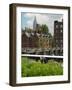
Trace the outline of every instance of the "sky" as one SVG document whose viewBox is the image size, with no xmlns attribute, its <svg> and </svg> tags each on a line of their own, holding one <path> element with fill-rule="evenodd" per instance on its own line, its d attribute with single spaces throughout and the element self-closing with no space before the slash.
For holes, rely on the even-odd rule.
<svg viewBox="0 0 72 90">
<path fill-rule="evenodd" d="M 46 24 L 48 26 L 49 30 L 49 31 L 53 36 L 54 30 L 54 22 L 55 20 L 62 21 L 63 17 L 63 15 L 61 14 L 53 14 L 49 13 L 45 14 L 41 13 L 28 13 L 22 12 L 21 15 L 21 28 L 24 29 L 26 28 L 24 27 L 27 27 L 33 29 L 33 22 L 35 17 L 36 17 L 37 23 L 41 25 L 44 24 Z"/>
</svg>

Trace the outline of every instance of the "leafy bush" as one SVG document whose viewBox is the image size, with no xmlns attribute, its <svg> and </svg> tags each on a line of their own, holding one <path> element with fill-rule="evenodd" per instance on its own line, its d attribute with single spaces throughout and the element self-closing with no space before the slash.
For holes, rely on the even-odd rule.
<svg viewBox="0 0 72 90">
<path fill-rule="evenodd" d="M 59 63 L 53 60 L 50 60 L 48 63 L 44 64 L 43 62 L 43 65 L 40 61 L 36 62 L 35 60 L 27 58 L 28 57 L 22 57 L 22 61 L 21 66 L 22 64 L 21 70 L 22 72 L 21 73 L 22 77 L 26 77 L 37 76 L 45 76 L 58 75 L 63 75 L 63 68 L 61 64 L 63 63 Z"/>
</svg>

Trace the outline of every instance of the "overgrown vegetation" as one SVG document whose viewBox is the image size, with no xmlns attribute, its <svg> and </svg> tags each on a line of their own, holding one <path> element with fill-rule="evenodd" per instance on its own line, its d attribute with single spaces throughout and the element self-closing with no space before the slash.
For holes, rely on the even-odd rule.
<svg viewBox="0 0 72 90">
<path fill-rule="evenodd" d="M 40 59 L 37 63 L 35 60 L 27 58 L 28 57 L 22 57 L 21 68 L 22 73 L 21 71 L 21 73 L 22 77 L 26 77 L 37 76 L 48 76 L 59 75 L 63 75 L 63 70 L 62 63 L 59 63 L 53 60 L 49 60 L 48 63 L 44 64 L 43 62 L 43 65 L 40 61 Z"/>
</svg>

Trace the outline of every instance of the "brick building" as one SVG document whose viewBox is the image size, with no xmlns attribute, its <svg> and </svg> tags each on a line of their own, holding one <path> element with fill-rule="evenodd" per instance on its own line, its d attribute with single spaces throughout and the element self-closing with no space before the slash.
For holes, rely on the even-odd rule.
<svg viewBox="0 0 72 90">
<path fill-rule="evenodd" d="M 38 40 L 38 36 L 35 34 L 34 33 L 22 32 L 22 48 L 33 48 L 38 47 L 38 43 L 37 45 Z"/>
<path fill-rule="evenodd" d="M 22 32 L 22 48 L 51 48 L 52 44 L 52 43 L 51 40 L 52 42 L 51 37 L 50 39 L 48 35 L 47 35 L 36 33 L 34 33 Z"/>
<path fill-rule="evenodd" d="M 57 21 L 54 21 L 54 46 L 58 48 L 63 48 L 63 19 L 61 22 Z"/>
</svg>

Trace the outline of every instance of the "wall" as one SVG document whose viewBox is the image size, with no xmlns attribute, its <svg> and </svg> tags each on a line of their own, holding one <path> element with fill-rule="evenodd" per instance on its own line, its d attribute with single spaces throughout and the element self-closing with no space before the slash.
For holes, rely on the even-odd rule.
<svg viewBox="0 0 72 90">
<path fill-rule="evenodd" d="M 8 85 L 9 79 L 9 4 L 12 3 L 29 3 L 42 4 L 55 5 L 59 6 L 58 5 L 62 6 L 60 5 L 64 6 L 63 5 L 67 6 L 71 6 L 71 12 L 72 10 L 72 0 L 0 0 L 0 90 L 45 90 L 43 89 L 48 90 L 71 90 L 72 88 L 72 77 L 71 79 L 71 83 L 69 84 L 64 84 L 50 85 L 36 86 L 21 87 L 12 87 Z M 71 13 L 71 23 L 72 21 L 72 11 Z M 71 31 L 70 35 L 71 33 L 72 34 L 72 33 L 72 31 Z M 72 40 L 72 35 L 71 38 Z M 71 44 L 72 46 L 72 41 Z M 72 47 L 71 50 L 72 52 Z M 72 71 L 71 74 L 72 76 Z M 72 29 L 72 25 L 71 28 Z M 72 62 L 70 63 L 72 64 Z M 71 66 L 72 69 L 72 65 Z"/>
</svg>

